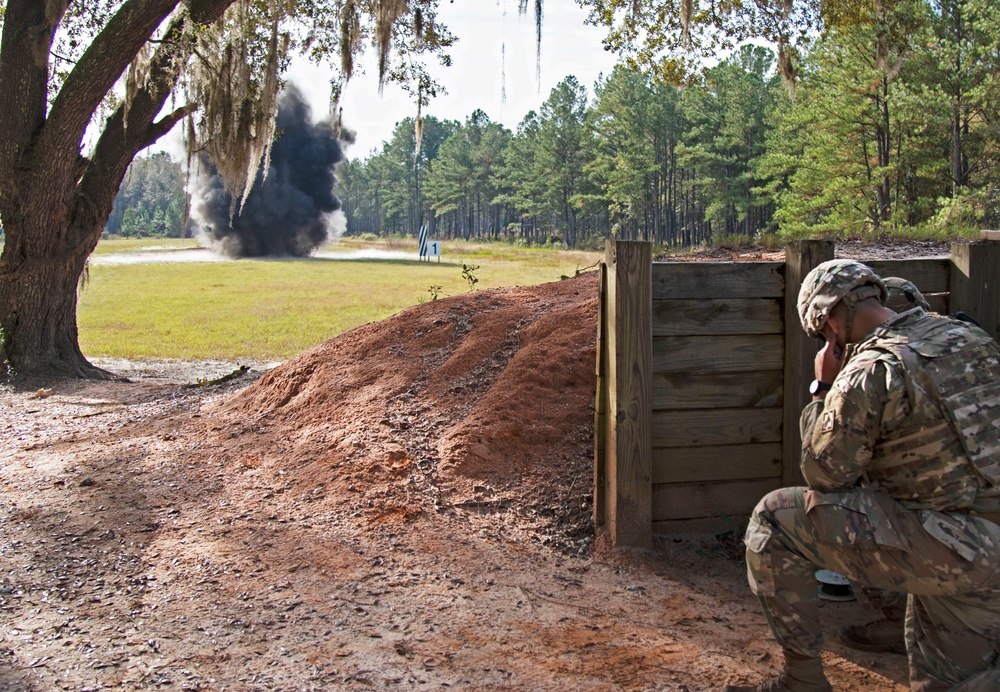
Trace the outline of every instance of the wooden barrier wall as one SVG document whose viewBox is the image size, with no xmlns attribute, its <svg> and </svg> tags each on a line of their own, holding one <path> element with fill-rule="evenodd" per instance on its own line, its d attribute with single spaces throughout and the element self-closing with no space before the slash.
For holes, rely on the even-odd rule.
<svg viewBox="0 0 1000 692">
<path fill-rule="evenodd" d="M 783 374 L 784 354 L 782 304 L 784 289 L 784 263 L 654 263 L 652 273 L 652 428 L 652 531 L 710 531 L 723 517 L 748 513 L 763 494 L 781 485 Z"/>
<path fill-rule="evenodd" d="M 595 524 L 608 530 L 614 545 L 649 546 L 653 533 L 719 533 L 739 529 L 758 500 L 771 489 L 801 483 L 798 462 L 801 446 L 797 419 L 806 402 L 818 343 L 806 336 L 799 324 L 795 302 L 802 279 L 814 266 L 834 256 L 834 245 L 827 241 L 798 241 L 787 246 L 785 262 L 684 262 L 650 263 L 649 243 L 610 241 L 601 271 L 601 303 L 598 333 L 598 383 L 595 416 Z M 996 337 L 1000 319 L 1000 241 L 953 246 L 952 257 L 909 260 L 874 260 L 867 262 L 880 276 L 899 276 L 915 283 L 937 312 L 962 310 L 984 321 L 983 326 Z"/>
</svg>

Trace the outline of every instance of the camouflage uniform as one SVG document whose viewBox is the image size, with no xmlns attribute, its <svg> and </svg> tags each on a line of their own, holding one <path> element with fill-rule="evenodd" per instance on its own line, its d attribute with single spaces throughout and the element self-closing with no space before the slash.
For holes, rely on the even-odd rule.
<svg viewBox="0 0 1000 692">
<path fill-rule="evenodd" d="M 906 607 L 906 593 L 876 588 L 858 584 L 854 588 L 871 607 L 881 612 L 886 620 L 895 623 L 890 627 L 885 627 L 889 623 L 878 621 L 867 626 L 845 628 L 841 636 L 841 641 L 849 646 L 877 651 L 889 651 L 895 653 L 905 653 L 903 646 L 903 623 Z M 930 312 L 930 305 L 919 289 L 911 281 L 898 277 L 883 277 L 883 283 L 887 291 L 885 306 L 898 314 L 918 306 Z M 851 630 L 858 630 L 861 636 L 869 639 L 865 642 L 868 646 L 859 646 L 858 635 L 852 635 Z M 866 633 L 864 628 L 882 625 L 888 632 L 876 629 L 873 633 Z M 883 643 L 879 641 L 879 636 L 891 635 L 891 640 Z M 877 642 L 878 646 L 870 647 Z"/>
<path fill-rule="evenodd" d="M 748 576 L 778 642 L 788 652 L 818 658 L 823 648 L 815 570 L 831 569 L 863 585 L 910 593 L 905 627 L 912 690 L 1000 690 L 1000 526 L 977 514 L 1000 510 L 997 428 L 1000 408 L 1000 349 L 984 332 L 959 321 L 927 315 L 920 307 L 893 317 L 859 343 L 849 345 L 842 368 L 825 400 L 808 403 L 800 420 L 804 447 L 800 465 L 808 487 L 778 489 L 764 497 L 755 509 L 746 534 Z M 814 337 L 838 300 L 806 295 L 805 283 L 799 304 L 804 326 Z"/>
</svg>

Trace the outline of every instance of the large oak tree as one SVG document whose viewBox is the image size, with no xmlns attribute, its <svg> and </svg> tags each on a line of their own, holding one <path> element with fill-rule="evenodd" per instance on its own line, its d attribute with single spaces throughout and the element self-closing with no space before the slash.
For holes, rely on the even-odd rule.
<svg viewBox="0 0 1000 692">
<path fill-rule="evenodd" d="M 349 78 L 356 56 L 369 39 L 379 52 L 379 77 L 408 84 L 420 103 L 436 89 L 416 55 L 448 46 L 452 38 L 436 21 L 436 0 L 0 0 L 0 217 L 6 240 L 0 260 L 0 364 L 9 363 L 16 373 L 100 377 L 109 375 L 89 363 L 78 346 L 77 287 L 112 209 L 115 196 L 132 159 L 186 117 L 191 116 L 191 144 L 209 149 L 236 196 L 251 185 L 273 136 L 273 110 L 289 45 L 318 56 L 338 55 L 343 76 Z M 93 145 L 85 148 L 88 132 L 100 130 Z"/>
</svg>

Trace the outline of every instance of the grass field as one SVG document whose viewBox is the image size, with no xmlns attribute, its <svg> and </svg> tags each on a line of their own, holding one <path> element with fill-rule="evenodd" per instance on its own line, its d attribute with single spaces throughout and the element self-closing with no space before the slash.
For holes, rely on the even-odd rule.
<svg viewBox="0 0 1000 692">
<path fill-rule="evenodd" d="M 85 354 L 93 357 L 258 360 L 284 359 L 357 326 L 385 318 L 405 308 L 431 299 L 434 291 L 443 297 L 471 290 L 462 273 L 462 265 L 476 265 L 477 288 L 536 284 L 555 280 L 598 262 L 599 253 L 526 249 L 500 245 L 444 244 L 441 263 L 410 260 L 370 260 L 302 259 L 191 263 L 91 264 L 88 282 L 80 294 L 78 316 L 81 346 Z M 153 242 L 101 241 L 95 254 L 131 252 L 168 247 L 192 248 L 192 241 L 157 240 Z M 416 252 L 416 242 L 377 246 L 383 249 Z M 325 249 L 335 252 L 358 250 L 359 243 L 345 243 Z"/>
</svg>

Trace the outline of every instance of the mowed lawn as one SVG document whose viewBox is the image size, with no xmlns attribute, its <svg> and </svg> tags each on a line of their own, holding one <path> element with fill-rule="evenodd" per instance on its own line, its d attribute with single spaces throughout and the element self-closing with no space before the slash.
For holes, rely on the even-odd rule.
<svg viewBox="0 0 1000 692">
<path fill-rule="evenodd" d="M 244 260 L 224 262 L 158 263 L 91 265 L 88 280 L 80 294 L 78 315 L 81 348 L 87 356 L 138 359 L 228 359 L 281 360 L 360 325 L 385 318 L 405 308 L 431 300 L 434 293 L 444 297 L 471 290 L 462 273 L 462 264 L 476 265 L 477 289 L 501 286 L 529 285 L 553 281 L 598 262 L 600 253 L 525 249 L 499 245 L 477 246 L 457 242 L 456 247 L 444 246 L 442 261 L 333 259 Z M 102 253 L 143 250 L 130 243 L 102 242 L 97 248 Z M 414 247 L 390 248 L 416 252 Z M 334 246 L 327 250 L 357 249 Z M 174 247 L 192 247 L 187 242 Z"/>
</svg>

